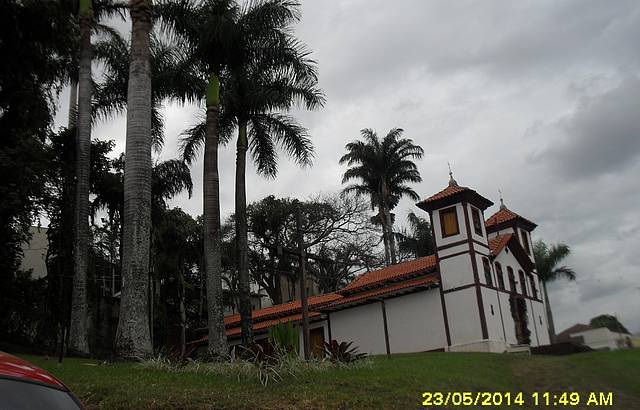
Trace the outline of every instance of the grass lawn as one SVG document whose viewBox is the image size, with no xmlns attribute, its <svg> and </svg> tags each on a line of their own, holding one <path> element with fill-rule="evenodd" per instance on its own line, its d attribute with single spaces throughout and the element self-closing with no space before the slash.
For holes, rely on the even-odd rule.
<svg viewBox="0 0 640 410">
<path fill-rule="evenodd" d="M 344 408 L 420 408 L 423 391 L 505 391 L 530 393 L 536 391 L 575 391 L 583 394 L 589 392 L 613 392 L 614 408 L 627 409 L 640 409 L 640 349 L 623 351 L 587 353 L 561 357 L 523 356 L 474 353 L 431 353 L 407 354 L 372 358 L 370 366 L 307 372 L 264 387 L 258 382 L 208 374 L 175 372 L 145 369 L 139 365 L 127 363 L 100 365 L 95 361 L 80 359 L 66 359 L 60 367 L 54 358 L 47 360 L 38 356 L 22 356 L 64 380 L 89 408 L 121 409 L 168 408 L 194 409 L 205 408 L 265 408 L 270 409 L 293 408 Z M 534 408 L 529 399 L 523 408 Z M 574 408 L 585 408 L 583 399 L 582 405 Z"/>
</svg>

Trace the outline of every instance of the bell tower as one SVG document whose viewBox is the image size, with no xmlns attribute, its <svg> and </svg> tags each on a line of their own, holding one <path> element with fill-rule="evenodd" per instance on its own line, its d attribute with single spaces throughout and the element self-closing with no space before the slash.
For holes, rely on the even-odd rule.
<svg viewBox="0 0 640 410">
<path fill-rule="evenodd" d="M 435 251 L 441 286 L 441 297 L 449 346 L 466 345 L 477 343 L 483 344 L 492 339 L 498 339 L 498 333 L 494 337 L 492 330 L 494 326 L 490 323 L 495 317 L 493 296 L 485 295 L 486 287 L 491 285 L 491 273 L 486 275 L 485 268 L 490 252 L 484 220 L 484 211 L 494 203 L 479 194 L 474 189 L 458 185 L 450 170 L 450 179 L 447 188 L 416 204 L 420 208 L 429 213 L 435 245 Z M 488 343 L 487 351 L 491 350 Z"/>
<path fill-rule="evenodd" d="M 514 234 L 521 246 L 526 251 L 527 255 L 532 262 L 535 261 L 533 253 L 533 244 L 531 236 L 537 225 L 533 222 L 521 216 L 507 208 L 502 197 L 502 193 L 500 193 L 500 205 L 499 210 L 488 218 L 486 222 L 486 228 L 489 239 L 493 239 L 499 235 L 510 234 Z"/>
</svg>

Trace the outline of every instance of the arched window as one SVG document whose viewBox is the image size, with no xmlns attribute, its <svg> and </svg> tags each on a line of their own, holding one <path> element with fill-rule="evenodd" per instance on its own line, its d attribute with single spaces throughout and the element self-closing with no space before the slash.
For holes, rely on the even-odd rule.
<svg viewBox="0 0 640 410">
<path fill-rule="evenodd" d="M 538 295 L 537 291 L 536 282 L 534 276 L 530 273 L 528 274 L 532 295 L 533 298 L 538 299 Z"/>
<path fill-rule="evenodd" d="M 498 285 L 499 289 L 505 290 L 505 287 L 502 268 L 500 263 L 496 262 L 495 264 L 497 276 Z"/>
<path fill-rule="evenodd" d="M 510 286 L 510 291 L 514 293 L 517 293 L 516 285 L 515 281 L 515 277 L 513 269 L 509 266 L 507 268 L 509 284 Z"/>
<path fill-rule="evenodd" d="M 491 267 L 488 259 L 486 258 L 482 258 L 483 262 L 485 278 L 486 284 L 489 286 L 493 286 L 491 271 Z"/>
<path fill-rule="evenodd" d="M 523 271 L 521 270 L 519 270 L 519 279 L 521 287 L 522 293 L 523 295 L 528 296 L 528 294 L 526 284 L 525 275 Z"/>
</svg>

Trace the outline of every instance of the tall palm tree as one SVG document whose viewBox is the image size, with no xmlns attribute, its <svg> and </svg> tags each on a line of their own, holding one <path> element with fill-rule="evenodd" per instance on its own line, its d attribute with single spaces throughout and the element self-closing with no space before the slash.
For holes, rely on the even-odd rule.
<svg viewBox="0 0 640 410">
<path fill-rule="evenodd" d="M 93 0 L 78 0 L 79 29 L 80 27 L 79 62 L 77 67 L 71 67 L 71 80 L 69 118 L 69 127 L 77 126 L 77 135 L 75 145 L 75 185 L 73 249 L 74 278 L 73 282 L 69 342 L 69 347 L 76 354 L 89 355 L 88 326 L 87 277 L 89 251 L 89 221 L 90 159 L 91 137 L 92 99 L 93 84 L 91 75 L 92 53 L 91 34 L 95 31 L 115 36 L 114 30 L 109 27 L 99 23 L 100 19 L 113 15 L 122 9 L 122 4 L 109 0 L 97 0 L 95 15 Z M 76 91 L 78 105 L 76 109 Z"/>
<path fill-rule="evenodd" d="M 365 141 L 358 140 L 348 143 L 345 147 L 348 152 L 340 158 L 339 163 L 349 166 L 342 179 L 343 184 L 353 180 L 358 181 L 344 188 L 343 192 L 353 192 L 358 195 L 368 195 L 371 200 L 371 206 L 378 209 L 378 214 L 375 218 L 382 226 L 385 251 L 385 261 L 387 265 L 396 263 L 397 259 L 393 234 L 393 221 L 391 211 L 399 202 L 402 197 L 406 196 L 416 201 L 420 199 L 415 191 L 406 184 L 411 183 L 418 183 L 422 181 L 420 174 L 413 160 L 422 158 L 424 150 L 410 139 L 401 138 L 403 130 L 399 128 L 394 128 L 380 141 L 375 131 L 371 129 L 364 129 L 360 131 Z"/>
<path fill-rule="evenodd" d="M 115 343 L 115 351 L 118 356 L 126 358 L 139 358 L 149 356 L 152 351 L 149 321 L 148 293 L 149 255 L 151 212 L 151 149 L 152 145 L 151 132 L 151 78 L 150 55 L 150 32 L 152 28 L 152 0 L 129 0 L 129 9 L 132 25 L 127 104 L 126 155 L 124 178 L 124 215 L 122 272 L 124 285 L 122 290 L 119 320 Z"/>
<path fill-rule="evenodd" d="M 92 56 L 91 35 L 91 29 L 93 17 L 92 0 L 79 0 L 80 43 L 78 81 L 77 136 L 75 146 L 75 196 L 73 242 L 73 255 L 74 273 L 72 293 L 71 316 L 69 334 L 69 349 L 78 354 L 89 354 L 88 331 L 87 270 L 89 254 L 88 250 L 89 236 L 89 186 L 91 131 L 91 88 L 92 84 L 91 71 Z"/>
<path fill-rule="evenodd" d="M 162 103 L 168 99 L 183 101 L 193 100 L 202 93 L 203 84 L 192 62 L 187 60 L 183 49 L 177 45 L 162 41 L 149 33 L 153 25 L 151 1 L 130 0 L 129 5 L 133 29 L 130 44 L 117 35 L 95 45 L 95 57 L 105 65 L 105 78 L 103 82 L 95 86 L 95 116 L 107 117 L 122 112 L 127 107 L 127 141 L 124 180 L 124 205 L 123 210 L 124 224 L 122 245 L 123 278 L 125 285 L 122 294 L 121 314 L 116 337 L 116 352 L 122 357 L 142 357 L 151 351 L 150 333 L 148 321 L 144 319 L 140 320 L 148 310 L 147 298 L 142 296 L 148 293 L 149 258 L 152 200 L 152 190 L 151 149 L 161 150 L 163 140 L 163 119 L 160 113 Z"/>
<path fill-rule="evenodd" d="M 218 145 L 225 136 L 219 133 L 220 96 L 221 77 L 233 54 L 241 51 L 235 48 L 235 24 L 239 10 L 236 4 L 230 0 L 206 0 L 198 3 L 176 0 L 162 4 L 160 13 L 167 17 L 165 24 L 177 37 L 186 41 L 191 49 L 198 65 L 207 78 L 208 85 L 204 94 L 206 109 L 205 127 L 199 127 L 204 146 L 203 197 L 204 265 L 207 285 L 208 337 L 208 352 L 210 357 L 215 359 L 227 356 L 225 328 L 223 320 L 221 262 L 220 204 L 218 162 Z"/>
<path fill-rule="evenodd" d="M 546 307 L 550 340 L 553 344 L 556 335 L 552 313 L 547 291 L 547 282 L 553 281 L 559 279 L 565 279 L 571 281 L 576 281 L 576 275 L 573 269 L 564 265 L 558 266 L 570 253 L 570 249 L 568 245 L 560 243 L 549 246 L 540 239 L 534 245 L 534 255 L 538 276 L 541 281 L 546 303 Z"/>
<path fill-rule="evenodd" d="M 235 206 L 236 252 L 242 335 L 242 341 L 246 344 L 253 342 L 251 323 L 250 278 L 248 266 L 248 243 L 246 205 L 246 157 L 249 150 L 258 168 L 258 172 L 267 177 L 275 177 L 277 173 L 277 160 L 276 145 L 280 146 L 301 165 L 311 165 L 313 147 L 306 130 L 291 117 L 278 111 L 288 111 L 295 103 L 309 109 L 315 109 L 324 105 L 324 96 L 317 86 L 317 65 L 309 56 L 310 52 L 292 36 L 290 26 L 299 19 L 299 3 L 279 0 L 268 0 L 248 4 L 241 12 L 235 24 L 236 50 L 244 51 L 233 55 L 224 78 L 221 96 L 222 111 L 219 117 L 223 135 L 230 135 L 237 127 Z M 193 155 L 194 151 L 187 148 L 201 143 L 202 133 L 197 131 L 201 126 L 191 129 L 196 131 L 185 136 L 185 154 Z"/>
</svg>

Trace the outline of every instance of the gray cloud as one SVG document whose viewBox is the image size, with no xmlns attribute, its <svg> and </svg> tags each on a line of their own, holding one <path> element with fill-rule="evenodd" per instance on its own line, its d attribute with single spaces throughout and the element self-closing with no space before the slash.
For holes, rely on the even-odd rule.
<svg viewBox="0 0 640 410">
<path fill-rule="evenodd" d="M 586 178 L 605 173 L 613 172 L 627 166 L 638 158 L 640 154 L 640 88 L 640 78 L 631 77 L 625 79 L 616 87 L 597 97 L 587 98 L 581 102 L 575 113 L 559 121 L 558 126 L 563 135 L 556 143 L 551 145 L 544 154 L 569 178 Z"/>
</svg>

